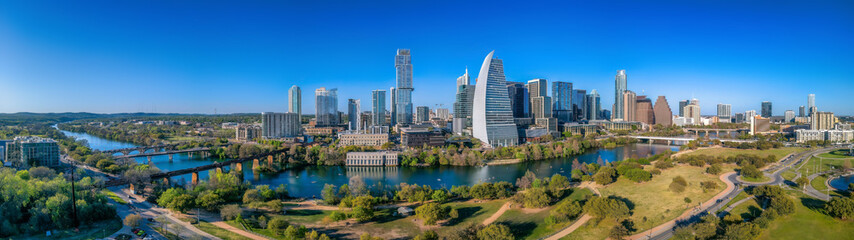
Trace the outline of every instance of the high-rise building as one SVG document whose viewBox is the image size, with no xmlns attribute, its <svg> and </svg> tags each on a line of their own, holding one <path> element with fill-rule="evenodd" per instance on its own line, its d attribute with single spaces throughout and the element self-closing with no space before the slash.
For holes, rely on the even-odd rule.
<svg viewBox="0 0 854 240">
<path fill-rule="evenodd" d="M 811 117 L 811 130 L 828 130 L 833 128 L 835 124 L 836 118 L 834 117 L 834 113 L 830 112 L 815 112 Z"/>
<path fill-rule="evenodd" d="M 548 97 L 547 90 L 548 88 L 546 79 L 532 79 L 527 82 L 527 88 L 529 93 L 531 117 L 535 118 L 551 117 L 552 107 L 552 99 Z"/>
<path fill-rule="evenodd" d="M 803 105 L 799 107 L 799 112 L 798 117 L 806 117 L 806 110 L 805 105 L 804 107 Z"/>
<path fill-rule="evenodd" d="M 338 109 L 337 92 L 337 88 L 327 90 L 324 86 L 320 88 L 316 89 L 315 93 L 316 99 L 316 125 L 321 127 L 326 126 L 335 126 L 339 124 Z"/>
<path fill-rule="evenodd" d="M 601 100 L 599 95 L 596 89 L 593 89 L 587 96 L 587 111 L 588 115 L 587 119 L 591 121 L 594 120 L 602 119 L 601 112 Z"/>
<path fill-rule="evenodd" d="M 389 94 L 390 92 L 390 104 L 391 102 L 390 111 L 390 125 L 393 125 L 392 126 L 397 124 L 397 96 L 396 92 L 397 92 L 395 87 L 390 87 Z"/>
<path fill-rule="evenodd" d="M 689 103 L 689 104 L 684 107 L 683 112 L 685 116 L 683 117 L 693 119 L 693 123 L 699 125 L 700 123 L 700 118 L 701 120 L 699 101 L 696 99 L 691 99 Z"/>
<path fill-rule="evenodd" d="M 6 143 L 6 154 L 5 158 L 11 163 L 20 167 L 33 167 L 38 166 L 55 167 L 60 165 L 60 151 L 58 143 L 53 139 L 34 136 L 16 136 L 13 141 Z"/>
<path fill-rule="evenodd" d="M 717 105 L 717 117 L 720 119 L 727 119 L 726 123 L 730 121 L 727 121 L 732 118 L 731 109 L 731 104 L 723 104 L 721 103 Z"/>
<path fill-rule="evenodd" d="M 654 106 L 655 124 L 660 124 L 664 126 L 668 126 L 672 125 L 672 121 L 673 115 L 665 96 L 658 96 Z"/>
<path fill-rule="evenodd" d="M 748 121 L 749 121 L 749 119 L 754 117 L 758 115 L 757 114 L 756 110 L 750 110 L 746 111 L 744 115 L 745 115 L 745 122 Z"/>
<path fill-rule="evenodd" d="M 464 85 L 470 85 L 470 79 L 467 68 L 466 67 L 464 75 L 461 76 L 457 78 L 457 88 Z"/>
<path fill-rule="evenodd" d="M 359 99 L 348 99 L 348 124 L 349 130 L 353 131 L 357 131 L 361 130 L 360 121 L 361 123 L 361 105 Z"/>
<path fill-rule="evenodd" d="M 472 110 L 475 91 L 475 85 L 464 84 L 458 86 L 453 107 L 454 114 L 453 125 L 454 134 L 462 135 L 464 131 L 472 126 Z M 466 69 L 466 73 L 457 80 L 458 83 L 468 83 L 469 81 L 468 71 Z M 462 77 L 463 81 L 460 80 Z"/>
<path fill-rule="evenodd" d="M 817 106 L 815 104 L 815 94 L 809 94 L 808 97 L 808 107 L 813 107 Z"/>
<path fill-rule="evenodd" d="M 573 89 L 573 99 L 572 101 L 573 111 L 572 115 L 575 121 L 580 121 L 586 119 L 587 115 L 586 111 L 586 90 L 580 89 Z"/>
<path fill-rule="evenodd" d="M 624 106 L 625 103 L 624 98 L 624 93 L 627 89 L 627 78 L 625 70 L 618 70 L 618 71 L 615 77 L 615 102 L 613 110 L 613 114 L 612 119 L 624 119 L 625 117 L 623 114 L 625 113 Z M 634 101 L 634 98 L 631 100 Z"/>
<path fill-rule="evenodd" d="M 412 123 L 413 107 L 411 95 L 414 89 L 413 87 L 412 70 L 411 57 L 409 49 L 398 49 L 395 59 L 397 86 L 395 94 L 395 111 L 397 116 L 395 118 L 396 124 L 407 125 Z"/>
<path fill-rule="evenodd" d="M 637 121 L 636 116 L 636 102 L 637 96 L 634 92 L 629 90 L 624 90 L 622 96 L 623 103 L 621 104 L 623 111 L 621 114 L 622 118 L 615 118 L 617 119 L 621 119 L 624 121 Z"/>
<path fill-rule="evenodd" d="M 473 109 L 473 136 L 490 146 L 512 146 L 518 144 L 518 133 L 514 121 L 507 90 L 502 60 L 493 58 L 494 50 L 486 56 L 477 79 Z"/>
<path fill-rule="evenodd" d="M 606 109 L 602 109 L 601 114 L 601 119 L 605 120 L 609 119 L 613 119 L 610 117 L 612 116 L 611 111 Z"/>
<path fill-rule="evenodd" d="M 386 125 L 385 121 L 386 105 L 386 91 L 378 89 L 372 91 L 372 106 L 371 111 L 372 117 L 372 121 L 371 126 L 382 126 Z"/>
<path fill-rule="evenodd" d="M 794 122 L 795 116 L 795 112 L 792 110 L 786 110 L 784 113 L 784 120 L 786 123 L 793 122 Z"/>
<path fill-rule="evenodd" d="M 289 89 L 288 94 L 288 112 L 292 113 L 296 113 L 300 116 L 302 116 L 301 107 L 301 90 L 298 86 L 294 85 Z"/>
<path fill-rule="evenodd" d="M 684 107 L 688 105 L 689 104 L 689 100 L 683 100 L 679 101 L 679 110 L 678 108 L 679 115 L 677 116 L 681 117 L 684 117 Z"/>
<path fill-rule="evenodd" d="M 508 92 L 511 102 L 511 106 L 513 113 L 514 118 L 524 118 L 528 117 L 530 102 L 528 94 L 528 91 L 524 83 L 518 82 L 507 82 L 507 86 Z"/>
<path fill-rule="evenodd" d="M 425 106 L 417 106 L 416 109 L 415 121 L 416 123 L 420 123 L 429 122 L 430 120 L 430 111 L 429 107 Z"/>
<path fill-rule="evenodd" d="M 264 112 L 262 114 L 262 120 L 261 137 L 265 139 L 276 139 L 288 137 L 295 137 L 301 135 L 302 131 L 300 120 L 300 116 L 296 113 L 286 113 Z"/>
<path fill-rule="evenodd" d="M 808 116 L 812 116 L 814 113 L 818 112 L 818 111 L 816 106 L 813 106 L 808 109 Z"/>
<path fill-rule="evenodd" d="M 743 123 L 745 122 L 747 118 L 744 116 L 747 114 L 743 113 L 736 113 L 735 116 L 735 123 Z"/>
<path fill-rule="evenodd" d="M 763 101 L 761 105 L 761 117 L 765 118 L 769 118 L 773 115 L 772 110 L 772 103 L 768 101 Z"/>
<path fill-rule="evenodd" d="M 553 110 L 553 116 L 557 119 L 559 123 L 571 122 L 575 120 L 573 116 L 574 111 L 573 106 L 574 106 L 573 101 L 574 101 L 573 94 L 573 87 L 572 83 L 556 81 L 552 83 Z"/>
<path fill-rule="evenodd" d="M 655 115 L 651 99 L 647 98 L 647 97 L 643 95 L 636 97 L 635 115 L 636 121 L 642 122 L 651 125 L 655 124 Z"/>
<path fill-rule="evenodd" d="M 436 117 L 442 120 L 448 120 L 450 115 L 449 109 L 445 108 L 437 108 L 436 111 Z"/>
</svg>

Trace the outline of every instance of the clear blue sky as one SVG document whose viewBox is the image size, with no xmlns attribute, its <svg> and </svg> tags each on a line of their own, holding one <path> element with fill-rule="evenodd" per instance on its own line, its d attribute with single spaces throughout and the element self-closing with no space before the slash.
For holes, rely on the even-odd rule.
<svg viewBox="0 0 854 240">
<path fill-rule="evenodd" d="M 807 104 L 807 94 L 815 93 L 819 110 L 854 115 L 852 67 L 854 63 L 854 1 L 562 1 L 554 3 L 515 2 L 399 1 L 368 3 L 373 1 L 111 1 L 22 1 L 0 3 L 0 112 L 138 112 L 218 113 L 286 111 L 287 88 L 295 84 L 303 88 L 304 113 L 314 113 L 313 90 L 319 87 L 339 88 L 339 109 L 346 112 L 346 98 L 362 98 L 363 111 L 370 107 L 370 90 L 394 87 L 394 55 L 397 48 L 411 48 L 414 68 L 414 104 L 434 107 L 437 103 L 451 109 L 456 79 L 468 65 L 474 79 L 486 53 L 496 49 L 496 57 L 503 59 L 508 80 L 525 81 L 534 78 L 573 82 L 576 88 L 600 91 L 603 109 L 613 103 L 614 75 L 618 69 L 627 69 L 629 90 L 654 96 L 665 95 L 674 111 L 679 99 L 699 98 L 703 114 L 714 114 L 716 103 L 731 103 L 735 113 L 760 108 L 761 101 L 772 101 L 775 116 Z"/>
</svg>

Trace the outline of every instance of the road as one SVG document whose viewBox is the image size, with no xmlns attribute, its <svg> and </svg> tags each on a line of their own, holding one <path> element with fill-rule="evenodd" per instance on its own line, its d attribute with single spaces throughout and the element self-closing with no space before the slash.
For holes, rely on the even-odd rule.
<svg viewBox="0 0 854 240">
<path fill-rule="evenodd" d="M 735 184 L 735 188 L 729 191 L 725 190 L 726 194 L 722 192 L 723 196 L 713 198 L 714 203 L 704 207 L 703 209 L 685 218 L 674 220 L 678 222 L 678 226 L 682 226 L 697 222 L 705 215 L 719 211 L 730 200 L 743 190 L 742 186 L 777 185 L 783 185 L 784 179 L 781 175 L 781 173 L 803 162 L 808 160 L 811 156 L 820 152 L 833 150 L 826 148 L 801 153 L 794 155 L 790 155 L 781 160 L 776 166 L 763 170 L 766 175 L 772 177 L 771 181 L 763 183 L 752 183 L 740 181 L 737 174 L 730 174 L 726 177 L 722 176 L 723 181 Z M 646 239 L 661 240 L 668 239 L 672 237 L 677 225 L 667 226 L 669 222 L 655 228 L 661 228 L 660 231 L 653 231 L 645 235 L 637 236 L 639 235 L 632 236 L 632 239 Z"/>
<path fill-rule="evenodd" d="M 119 215 L 122 219 L 129 214 L 138 214 L 144 219 L 141 224 L 149 229 L 143 228 L 146 232 L 155 232 L 146 225 L 152 222 L 147 219 L 156 219 L 163 216 L 163 220 L 167 222 L 167 231 L 177 236 L 182 239 L 207 239 L 222 240 L 217 237 L 202 231 L 189 223 L 180 220 L 175 217 L 166 209 L 158 207 L 150 203 L 144 201 L 144 199 L 135 195 L 131 195 L 128 189 L 115 187 L 108 189 L 130 204 L 128 204 L 131 211 L 119 212 Z M 160 223 L 153 223 L 153 224 L 159 227 Z M 160 239 L 167 239 L 160 236 Z"/>
</svg>

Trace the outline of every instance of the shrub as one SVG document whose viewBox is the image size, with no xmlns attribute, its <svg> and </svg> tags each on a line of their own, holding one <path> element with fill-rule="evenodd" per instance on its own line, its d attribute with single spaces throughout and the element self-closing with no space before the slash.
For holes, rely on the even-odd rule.
<svg viewBox="0 0 854 240">
<path fill-rule="evenodd" d="M 687 186 L 687 181 L 681 176 L 677 176 L 673 178 L 672 182 L 669 186 L 669 189 L 674 192 L 679 193 L 683 192 Z"/>
<path fill-rule="evenodd" d="M 627 171 L 624 175 L 627 178 L 635 182 L 643 182 L 651 180 L 652 176 L 652 174 L 651 173 L 641 169 L 635 168 Z"/>
<path fill-rule="evenodd" d="M 722 169 L 723 168 L 719 165 L 721 164 L 714 164 L 710 166 L 706 169 L 706 172 L 713 175 L 717 175 L 721 173 Z"/>
</svg>

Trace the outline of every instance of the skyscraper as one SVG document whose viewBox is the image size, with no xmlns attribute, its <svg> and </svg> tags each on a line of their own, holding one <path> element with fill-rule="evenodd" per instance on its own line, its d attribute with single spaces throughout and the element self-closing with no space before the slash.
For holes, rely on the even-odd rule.
<svg viewBox="0 0 854 240">
<path fill-rule="evenodd" d="M 300 123 L 300 116 L 296 113 L 284 113 L 262 112 L 262 137 L 265 139 L 275 139 L 287 137 L 294 137 L 300 135 L 302 131 Z"/>
<path fill-rule="evenodd" d="M 617 119 L 621 119 L 624 121 L 637 121 L 636 116 L 636 102 L 637 96 L 634 92 L 629 90 L 624 90 L 622 96 L 623 103 L 622 101 L 621 107 L 623 111 L 621 114 L 622 118 L 614 118 Z"/>
<path fill-rule="evenodd" d="M 473 135 L 491 147 L 500 146 L 512 146 L 518 144 L 518 133 L 512 115 L 509 96 L 506 87 L 506 82 L 504 73 L 502 60 L 493 58 L 494 51 L 491 51 L 485 58 L 477 79 L 473 108 Z"/>
<path fill-rule="evenodd" d="M 396 98 L 392 100 L 395 101 L 396 113 L 396 124 L 408 125 L 408 124 L 412 123 L 413 107 L 411 95 L 414 89 L 413 87 L 412 70 L 411 58 L 409 49 L 398 49 L 395 59 L 395 63 L 397 84 L 396 92 L 394 94 Z"/>
<path fill-rule="evenodd" d="M 804 107 L 803 105 L 799 107 L 799 112 L 798 117 L 806 117 L 806 110 L 805 105 Z"/>
<path fill-rule="evenodd" d="M 685 115 L 684 117 L 690 119 L 692 119 L 693 124 L 696 125 L 700 125 L 700 117 L 701 119 L 699 101 L 696 99 L 691 99 L 688 105 L 685 106 L 683 111 Z"/>
<path fill-rule="evenodd" d="M 289 89 L 288 94 L 288 112 L 292 113 L 296 113 L 300 116 L 302 116 L 301 111 L 301 90 L 298 86 L 294 85 Z"/>
<path fill-rule="evenodd" d="M 420 123 L 429 122 L 430 120 L 430 111 L 429 107 L 425 106 L 417 106 L 416 109 L 415 121 L 416 123 Z"/>
<path fill-rule="evenodd" d="M 811 130 L 827 130 L 833 128 L 836 118 L 834 117 L 834 113 L 830 112 L 814 112 L 811 118 Z"/>
<path fill-rule="evenodd" d="M 554 103 L 553 104 L 553 115 L 557 119 L 559 123 L 570 122 L 574 121 L 573 116 L 573 83 L 556 81 L 552 83 L 552 95 Z"/>
<path fill-rule="evenodd" d="M 386 91 L 378 89 L 372 91 L 372 107 L 371 111 L 372 117 L 372 126 L 382 126 L 386 125 L 385 121 L 386 105 Z"/>
<path fill-rule="evenodd" d="M 768 101 L 763 101 L 761 105 L 761 117 L 766 118 L 770 118 L 772 115 L 772 103 Z"/>
<path fill-rule="evenodd" d="M 530 109 L 532 118 L 545 118 L 552 117 L 552 99 L 547 96 L 547 88 L 548 88 L 546 79 L 534 79 L 528 81 L 527 86 L 530 98 L 531 103 Z"/>
<path fill-rule="evenodd" d="M 389 89 L 390 95 L 391 105 L 390 112 L 391 110 L 390 119 L 390 125 L 393 125 L 392 126 L 397 124 L 397 96 L 396 92 L 397 92 L 395 87 L 390 87 L 390 91 Z"/>
<path fill-rule="evenodd" d="M 731 113 L 731 104 L 723 104 L 721 103 L 717 105 L 717 117 L 721 120 L 727 119 L 726 123 L 730 121 L 727 120 L 731 119 L 732 114 Z"/>
<path fill-rule="evenodd" d="M 511 106 L 513 113 L 513 118 L 524 118 L 528 117 L 529 105 L 530 101 L 529 100 L 528 91 L 524 84 L 520 82 L 509 82 L 508 80 L 507 85 L 508 92 L 511 102 Z"/>
<path fill-rule="evenodd" d="M 792 110 L 786 110 L 784 113 L 784 121 L 788 123 L 790 122 L 794 122 L 795 116 L 795 112 Z"/>
<path fill-rule="evenodd" d="M 812 107 L 816 106 L 815 103 L 815 94 L 809 94 L 808 97 L 808 107 Z"/>
<path fill-rule="evenodd" d="M 612 113 L 612 119 L 625 119 L 624 112 L 625 114 L 624 105 L 625 102 L 623 97 L 624 97 L 623 93 L 627 90 L 627 78 L 625 70 L 618 70 L 618 71 L 615 77 L 615 102 L 614 107 Z M 634 99 L 631 100 L 634 101 Z"/>
<path fill-rule="evenodd" d="M 337 93 L 337 88 L 327 90 L 324 86 L 320 88 L 316 89 L 315 93 L 316 99 L 316 126 L 334 126 L 339 124 L 338 112 Z"/>
<path fill-rule="evenodd" d="M 672 121 L 673 115 L 665 96 L 658 96 L 654 106 L 655 124 L 660 124 L 666 126 L 672 125 Z"/>
<path fill-rule="evenodd" d="M 587 96 L 587 106 L 588 120 L 595 120 L 600 119 L 602 118 L 601 113 L 601 100 L 599 95 L 596 89 L 593 89 Z"/>
<path fill-rule="evenodd" d="M 580 121 L 586 119 L 587 115 L 586 110 L 586 90 L 580 89 L 574 89 L 572 96 L 573 116 L 575 121 Z"/>
<path fill-rule="evenodd" d="M 472 125 L 472 110 L 475 91 L 475 85 L 470 85 L 468 72 L 467 69 L 465 74 L 457 79 L 457 84 L 466 83 L 462 85 L 458 85 L 453 108 L 454 113 L 453 126 L 454 133 L 458 135 L 462 135 L 464 131 Z"/>
<path fill-rule="evenodd" d="M 643 95 L 636 97 L 636 111 L 635 115 L 636 117 L 636 121 L 642 122 L 651 125 L 655 124 L 655 117 L 652 103 L 651 99 L 647 98 L 647 97 Z"/>
<path fill-rule="evenodd" d="M 348 99 L 348 114 L 349 130 L 353 131 L 357 131 L 361 130 L 360 124 L 361 120 L 361 114 L 360 99 Z"/>
<path fill-rule="evenodd" d="M 679 103 L 679 110 L 678 108 L 679 113 L 679 117 L 685 117 L 684 112 L 684 107 L 688 105 L 689 104 L 689 100 L 681 100 Z"/>
<path fill-rule="evenodd" d="M 466 67 L 464 75 L 461 76 L 457 78 L 457 88 L 464 85 L 470 85 L 470 79 L 467 68 Z"/>
</svg>

